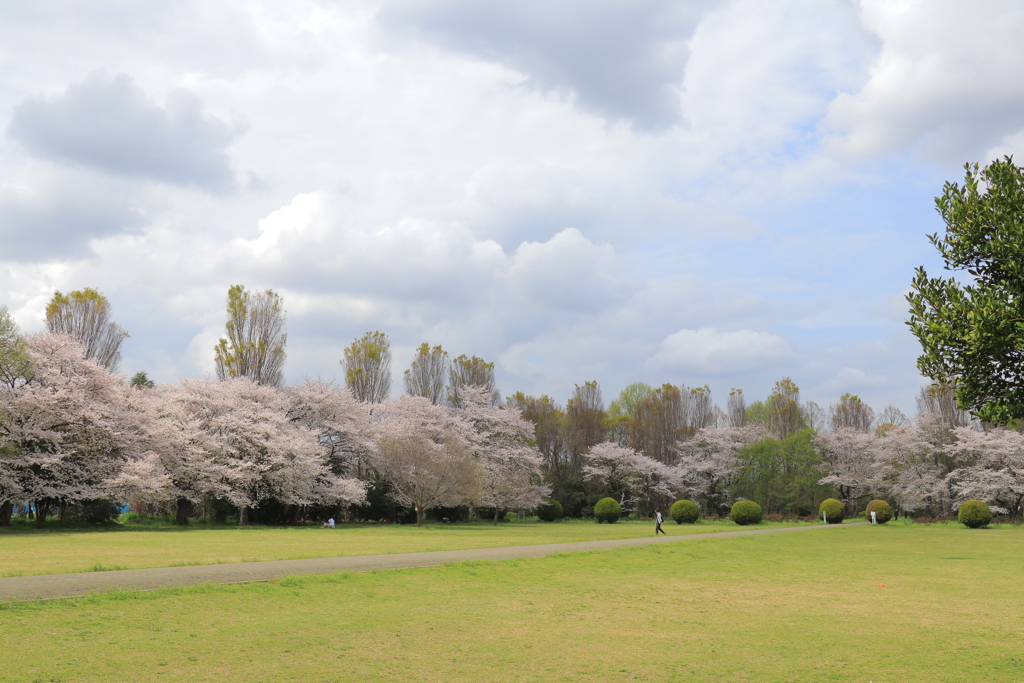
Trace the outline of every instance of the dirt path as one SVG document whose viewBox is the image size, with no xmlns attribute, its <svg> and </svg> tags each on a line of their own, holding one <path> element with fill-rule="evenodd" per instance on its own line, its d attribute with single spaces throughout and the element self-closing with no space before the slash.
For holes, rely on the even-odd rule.
<svg viewBox="0 0 1024 683">
<path fill-rule="evenodd" d="M 363 572 L 378 569 L 393 569 L 435 566 L 450 562 L 478 560 L 501 560 L 538 557 L 557 553 L 609 549 L 658 543 L 672 543 L 734 537 L 845 528 L 865 523 L 743 530 L 679 536 L 667 536 L 493 548 L 286 560 L 63 574 L 0 578 L 0 601 L 51 599 L 79 596 L 118 589 L 144 590 L 209 583 L 224 584 L 275 580 L 289 575 L 337 573 L 344 571 Z"/>
</svg>

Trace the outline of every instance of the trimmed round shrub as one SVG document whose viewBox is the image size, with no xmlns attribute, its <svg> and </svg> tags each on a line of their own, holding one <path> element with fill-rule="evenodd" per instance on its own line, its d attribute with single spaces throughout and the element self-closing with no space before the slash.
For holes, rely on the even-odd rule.
<svg viewBox="0 0 1024 683">
<path fill-rule="evenodd" d="M 891 520 L 893 512 L 892 507 L 884 500 L 877 499 L 870 501 L 865 510 L 866 516 L 870 521 L 871 513 L 875 511 L 875 521 L 879 524 L 883 524 Z"/>
<path fill-rule="evenodd" d="M 541 521 L 550 522 L 556 521 L 562 518 L 564 514 L 563 507 L 558 501 L 549 501 L 537 508 L 536 515 Z"/>
<path fill-rule="evenodd" d="M 752 501 L 746 500 L 742 500 L 736 502 L 732 507 L 730 514 L 732 521 L 739 525 L 745 525 L 758 524 L 762 521 L 763 511 L 760 505 Z"/>
<path fill-rule="evenodd" d="M 993 516 L 989 507 L 985 502 L 978 500 L 969 500 L 962 503 L 958 511 L 958 521 L 969 528 L 979 528 L 987 526 L 991 521 Z"/>
<path fill-rule="evenodd" d="M 594 508 L 594 515 L 598 522 L 616 523 L 620 518 L 622 513 L 620 504 L 613 498 L 607 497 L 598 501 Z"/>
<path fill-rule="evenodd" d="M 819 507 L 818 514 L 818 518 L 821 519 L 824 513 L 829 524 L 837 524 L 842 522 L 844 517 L 844 509 L 842 503 L 835 499 L 830 498 L 823 501 Z"/>
<path fill-rule="evenodd" d="M 669 511 L 669 517 L 678 524 L 686 523 L 691 524 L 696 522 L 700 515 L 700 508 L 695 502 L 688 500 L 679 500 L 672 505 Z"/>
</svg>

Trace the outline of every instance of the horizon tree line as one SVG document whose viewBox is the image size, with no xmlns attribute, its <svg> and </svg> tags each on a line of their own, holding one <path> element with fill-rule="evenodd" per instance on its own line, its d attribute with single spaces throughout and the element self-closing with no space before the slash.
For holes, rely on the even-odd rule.
<svg viewBox="0 0 1024 683">
<path fill-rule="evenodd" d="M 993 470 L 993 461 L 978 454 L 990 446 L 960 447 L 980 425 L 956 405 L 953 386 L 925 387 L 918 398 L 919 418 L 913 422 L 892 405 L 877 414 L 856 395 L 845 394 L 826 410 L 812 402 L 801 402 L 798 387 L 789 377 L 778 381 L 767 398 L 747 405 L 742 389 L 732 389 L 723 409 L 714 403 L 709 387 L 628 385 L 606 409 L 600 385 L 594 380 L 576 386 L 563 407 L 548 396 L 533 397 L 516 391 L 502 402 L 494 377 L 494 364 L 465 353 L 452 360 L 440 345 L 420 344 L 403 376 L 404 397 L 391 402 L 391 350 L 388 335 L 374 330 L 351 342 L 341 358 L 350 404 L 334 395 L 334 421 L 307 421 L 315 409 L 280 403 L 276 412 L 316 433 L 317 461 L 306 465 L 306 493 L 285 492 L 261 479 L 243 496 L 230 493 L 225 470 L 201 497 L 178 484 L 158 486 L 152 482 L 171 476 L 168 463 L 119 455 L 123 470 L 104 484 L 106 492 L 135 490 L 135 498 L 170 496 L 180 523 L 204 497 L 230 501 L 244 524 L 248 511 L 271 499 L 297 510 L 326 500 L 355 505 L 375 491 L 415 510 L 417 524 L 432 507 L 459 505 L 470 509 L 489 504 L 496 522 L 502 507 L 536 505 L 546 496 L 559 501 L 569 515 L 582 516 L 598 495 L 613 494 L 629 509 L 642 515 L 684 493 L 697 498 L 708 515 L 720 514 L 735 498 L 755 498 L 771 512 L 797 514 L 813 510 L 822 498 L 838 494 L 852 511 L 865 495 L 886 493 L 904 510 L 923 509 L 947 516 L 966 480 L 982 481 L 977 471 L 965 480 L 965 466 Z M 287 337 L 282 299 L 271 290 L 254 293 L 235 285 L 228 290 L 226 333 L 214 349 L 219 381 L 235 386 L 240 378 L 284 396 L 297 390 L 282 383 Z M 116 369 L 126 332 L 111 320 L 109 304 L 99 291 L 56 293 L 47 311 L 48 330 L 80 343 L 82 360 L 91 360 L 108 372 Z M 8 399 L 36 382 L 31 373 L 41 363 L 38 348 L 31 359 L 25 354 L 34 337 L 22 337 L 5 309 L 0 316 L 0 373 Z M 927 476 L 919 470 L 917 490 L 905 481 L 911 465 L 890 468 L 893 435 L 920 434 L 915 448 L 928 441 L 935 465 Z M 197 394 L 211 394 L 195 379 L 157 389 L 142 371 L 128 385 L 164 400 L 164 418 L 175 401 L 191 405 L 189 420 L 198 421 Z M 447 428 L 446 437 L 429 427 L 422 408 L 410 409 L 411 398 L 466 423 L 493 424 L 487 440 L 469 438 L 474 430 Z M 423 481 L 400 481 L 398 474 L 419 460 L 427 480 L 428 462 L 435 465 L 433 497 L 423 495 Z M 419 418 L 395 417 L 397 433 L 352 427 L 363 410 L 368 424 L 384 423 L 403 405 Z M 1012 515 L 1021 507 L 1008 492 L 988 492 L 993 502 Z M 307 380 L 306 391 L 327 396 L 340 391 L 328 383 L 313 389 Z M 18 451 L 7 434 L 0 469 Z M 57 504 L 62 496 L 40 496 L 35 506 Z M 0 503 L 0 524 L 10 517 L 10 501 Z M 189 475 L 201 481 L 210 471 L 207 463 Z M 501 421 L 515 438 L 497 438 Z M 221 404 L 243 412 L 237 396 Z M 486 407 L 492 411 L 492 418 L 469 417 Z M 869 473 L 888 472 L 889 480 L 864 478 Z M 345 490 L 332 499 L 324 492 L 333 486 Z M 13 413 L 5 404 L 0 426 Z M 47 468 L 41 459 L 33 465 L 38 473 Z M 932 492 L 921 493 L 926 480 Z M 250 415 L 250 428 L 260 420 Z"/>
</svg>

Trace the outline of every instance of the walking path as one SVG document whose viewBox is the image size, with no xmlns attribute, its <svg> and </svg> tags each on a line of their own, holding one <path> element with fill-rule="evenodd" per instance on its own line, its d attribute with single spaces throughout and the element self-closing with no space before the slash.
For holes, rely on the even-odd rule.
<svg viewBox="0 0 1024 683">
<path fill-rule="evenodd" d="M 481 560 L 500 560 L 539 557 L 557 553 L 612 549 L 622 547 L 666 543 L 844 528 L 865 524 L 864 523 L 806 526 L 683 535 L 475 549 L 285 560 L 79 573 L 0 578 L 0 601 L 51 599 L 73 597 L 118 589 L 149 590 L 165 587 L 176 587 L 207 583 L 222 584 L 267 581 L 290 575 L 335 573 L 344 571 L 363 572 L 379 569 L 392 569 L 435 566 L 450 562 Z"/>
</svg>

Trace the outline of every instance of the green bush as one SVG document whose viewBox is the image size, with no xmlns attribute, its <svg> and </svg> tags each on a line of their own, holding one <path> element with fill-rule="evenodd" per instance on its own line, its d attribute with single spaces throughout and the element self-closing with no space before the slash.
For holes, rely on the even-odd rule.
<svg viewBox="0 0 1024 683">
<path fill-rule="evenodd" d="M 687 500 L 681 500 L 674 502 L 669 511 L 669 517 L 678 524 L 686 523 L 691 524 L 696 522 L 700 515 L 700 508 L 695 502 Z"/>
<path fill-rule="evenodd" d="M 613 498 L 607 497 L 598 501 L 594 508 L 594 515 L 598 522 L 616 523 L 622 515 L 621 505 Z"/>
<path fill-rule="evenodd" d="M 94 499 L 90 500 L 82 500 L 75 503 L 70 513 L 70 518 L 91 525 L 105 525 L 114 522 L 121 514 L 117 504 L 109 500 L 101 499 Z"/>
<path fill-rule="evenodd" d="M 556 521 L 562 518 L 564 513 L 562 505 L 557 501 L 551 500 L 537 508 L 536 515 L 541 521 L 550 522 Z"/>
<path fill-rule="evenodd" d="M 824 513 L 829 524 L 837 524 L 842 522 L 844 517 L 844 509 L 842 503 L 835 499 L 830 498 L 823 501 L 819 507 L 818 514 L 818 518 L 821 519 Z"/>
<path fill-rule="evenodd" d="M 762 521 L 763 511 L 760 505 L 752 501 L 746 500 L 740 500 L 733 505 L 730 514 L 732 521 L 739 525 L 745 525 L 758 524 Z"/>
<path fill-rule="evenodd" d="M 969 528 L 979 528 L 987 526 L 991 521 L 993 516 L 989 507 L 985 502 L 978 500 L 969 500 L 962 503 L 958 512 L 958 521 Z"/>
<path fill-rule="evenodd" d="M 865 510 L 867 519 L 870 519 L 871 512 L 875 512 L 877 524 L 883 524 L 891 520 L 893 512 L 892 507 L 884 500 L 877 499 L 870 501 Z"/>
</svg>

